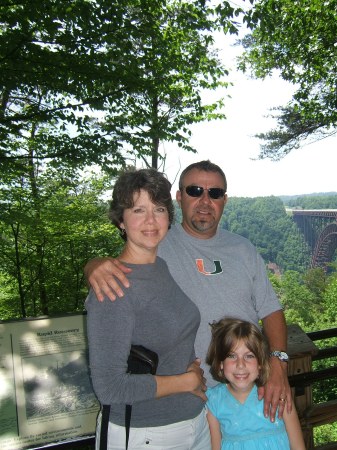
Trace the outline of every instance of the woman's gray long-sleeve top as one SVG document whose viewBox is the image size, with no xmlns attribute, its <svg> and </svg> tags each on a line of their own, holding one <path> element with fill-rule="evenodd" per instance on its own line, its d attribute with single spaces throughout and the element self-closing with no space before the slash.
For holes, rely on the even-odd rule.
<svg viewBox="0 0 337 450">
<path fill-rule="evenodd" d="M 141 345 L 156 352 L 159 356 L 158 375 L 170 375 L 184 373 L 191 362 L 195 359 L 194 342 L 200 319 L 199 310 L 177 285 L 170 274 L 165 261 L 158 257 L 154 264 L 135 265 L 127 264 L 133 270 L 128 276 L 131 286 L 125 290 L 125 296 L 112 302 L 106 297 L 103 303 L 98 302 L 95 293 L 91 290 L 86 301 L 90 365 L 93 386 L 100 403 L 111 404 L 110 421 L 118 425 L 124 426 L 125 416 L 125 404 L 133 404 L 131 426 L 136 427 L 161 426 L 197 417 L 203 407 L 202 399 L 192 394 L 178 394 L 156 399 L 156 381 L 153 375 L 133 375 L 127 373 L 127 361 L 131 344 Z"/>
</svg>

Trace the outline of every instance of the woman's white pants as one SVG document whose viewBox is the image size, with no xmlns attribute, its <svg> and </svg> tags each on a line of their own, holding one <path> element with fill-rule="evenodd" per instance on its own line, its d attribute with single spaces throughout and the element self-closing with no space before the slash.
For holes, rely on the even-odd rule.
<svg viewBox="0 0 337 450">
<path fill-rule="evenodd" d="M 206 411 L 205 407 L 196 418 L 164 426 L 144 428 L 130 428 L 129 443 L 127 448 L 130 450 L 211 450 L 209 427 L 206 416 Z M 108 450 L 125 450 L 125 427 L 109 423 L 108 436 Z M 99 440 L 101 415 L 99 415 L 97 424 L 96 435 L 96 450 L 99 450 Z"/>
</svg>

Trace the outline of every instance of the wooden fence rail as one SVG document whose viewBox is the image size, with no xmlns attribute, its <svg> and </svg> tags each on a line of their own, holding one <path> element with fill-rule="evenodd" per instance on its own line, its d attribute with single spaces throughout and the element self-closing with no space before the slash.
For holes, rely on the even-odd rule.
<svg viewBox="0 0 337 450">
<path fill-rule="evenodd" d="M 334 358 L 337 354 L 337 346 L 320 349 L 314 344 L 314 341 L 327 339 L 337 337 L 337 328 L 306 333 L 298 325 L 290 325 L 288 328 L 288 348 L 290 359 L 288 370 L 289 382 L 293 390 L 293 394 L 295 403 L 300 419 L 307 450 L 337 450 L 337 442 L 332 442 L 318 447 L 314 447 L 313 431 L 315 427 L 332 423 L 337 421 L 337 399 L 319 404 L 313 404 L 312 399 L 312 383 L 327 379 L 332 379 L 337 377 L 337 363 L 332 367 L 313 371 L 311 363 L 315 360 L 320 360 L 328 358 Z"/>
<path fill-rule="evenodd" d="M 314 427 L 335 422 L 337 421 L 337 399 L 319 404 L 313 404 L 312 399 L 312 384 L 318 381 L 337 377 L 337 363 L 332 367 L 313 371 L 312 364 L 313 360 L 320 360 L 337 356 L 337 346 L 328 348 L 320 349 L 314 344 L 314 341 L 327 339 L 337 337 L 337 328 L 306 333 L 297 325 L 288 325 L 288 351 L 290 358 L 288 367 L 289 383 L 292 388 L 295 403 L 300 419 L 307 450 L 337 450 L 337 442 L 332 442 L 314 448 L 313 431 Z M 87 450 L 94 448 L 94 436 L 73 442 L 61 443 L 56 444 L 48 447 L 57 450 L 71 450 L 79 448 Z M 33 450 L 40 450 L 36 448 Z"/>
</svg>

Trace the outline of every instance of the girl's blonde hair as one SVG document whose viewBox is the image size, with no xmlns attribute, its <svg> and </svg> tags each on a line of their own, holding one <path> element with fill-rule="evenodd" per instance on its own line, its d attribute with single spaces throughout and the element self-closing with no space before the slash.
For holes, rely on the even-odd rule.
<svg viewBox="0 0 337 450">
<path fill-rule="evenodd" d="M 210 371 L 214 379 L 220 382 L 228 382 L 225 377 L 221 368 L 221 364 L 226 358 L 236 347 L 239 341 L 243 341 L 246 346 L 256 356 L 260 369 L 258 378 L 256 381 L 257 386 L 263 386 L 267 381 L 270 369 L 269 362 L 269 347 L 266 339 L 259 328 L 251 323 L 237 319 L 231 318 L 224 318 L 217 322 L 210 324 L 212 331 L 212 337 L 205 362 L 211 366 Z"/>
</svg>

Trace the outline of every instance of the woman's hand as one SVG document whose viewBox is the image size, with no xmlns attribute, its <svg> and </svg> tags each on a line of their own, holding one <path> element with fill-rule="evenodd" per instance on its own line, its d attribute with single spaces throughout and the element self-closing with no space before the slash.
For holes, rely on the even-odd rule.
<svg viewBox="0 0 337 450">
<path fill-rule="evenodd" d="M 200 397 L 202 400 L 207 401 L 207 397 L 206 397 L 205 393 L 207 389 L 206 382 L 203 369 L 200 366 L 202 361 L 198 358 L 188 367 L 187 372 L 190 376 L 191 390 L 190 392 L 195 395 Z"/>
<path fill-rule="evenodd" d="M 204 401 L 208 401 L 205 394 L 206 388 L 206 380 L 203 375 L 204 373 L 200 366 L 201 362 L 200 359 L 197 359 L 189 365 L 186 372 L 177 375 L 161 376 L 155 375 L 157 386 L 157 390 L 156 397 L 159 398 L 174 394 L 187 393 L 191 393 L 199 397 Z"/>
</svg>

